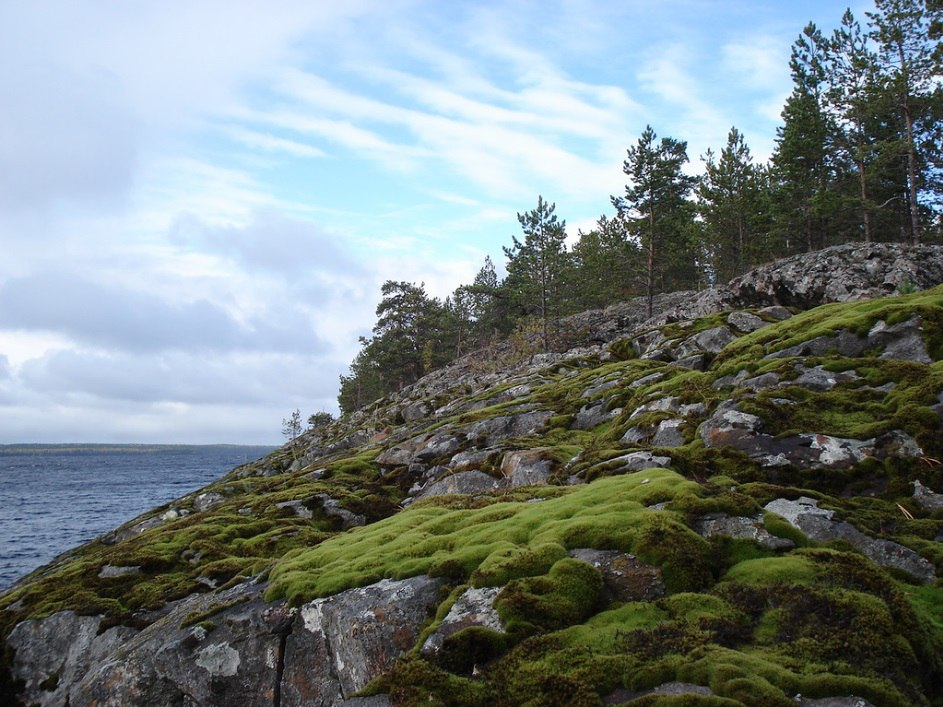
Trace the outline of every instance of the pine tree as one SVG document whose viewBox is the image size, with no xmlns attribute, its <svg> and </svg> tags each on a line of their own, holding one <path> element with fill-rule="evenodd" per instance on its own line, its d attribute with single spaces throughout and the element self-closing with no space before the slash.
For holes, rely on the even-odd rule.
<svg viewBox="0 0 943 707">
<path fill-rule="evenodd" d="M 779 255 L 796 252 L 803 246 L 809 251 L 824 247 L 835 233 L 830 220 L 838 210 L 835 189 L 838 180 L 833 148 L 834 129 L 824 108 L 824 92 L 826 88 L 826 59 L 824 55 L 825 39 L 811 22 L 794 44 L 790 63 L 794 87 L 783 109 L 783 124 L 777 131 L 777 145 L 772 161 L 775 196 L 774 226 Z M 797 231 L 802 233 L 802 244 L 794 235 Z"/>
<path fill-rule="evenodd" d="M 883 146 L 876 132 L 880 119 L 877 114 L 877 56 L 869 49 L 868 38 L 849 8 L 843 15 L 840 26 L 824 46 L 827 58 L 829 86 L 824 95 L 825 103 L 835 127 L 835 147 L 845 153 L 854 167 L 857 178 L 856 210 L 860 212 L 864 241 L 874 241 L 872 187 Z"/>
<path fill-rule="evenodd" d="M 698 209 L 702 219 L 703 250 L 710 265 L 713 282 L 725 282 L 743 272 L 760 259 L 763 253 L 762 231 L 765 215 L 762 190 L 758 169 L 752 162 L 752 157 L 741 133 L 733 126 L 728 135 L 727 144 L 721 151 L 719 160 L 710 149 L 703 158 L 704 172 L 697 187 Z"/>
<path fill-rule="evenodd" d="M 571 276 L 567 279 L 571 284 L 567 297 L 573 310 L 600 308 L 625 299 L 639 290 L 638 281 L 640 262 L 640 251 L 636 242 L 629 239 L 625 225 L 617 214 L 611 218 L 602 215 L 597 221 L 596 228 L 586 233 L 581 232 L 571 254 Z"/>
<path fill-rule="evenodd" d="M 555 211 L 555 204 L 545 202 L 539 195 L 536 209 L 523 213 L 516 214 L 524 235 L 523 242 L 512 236 L 513 246 L 503 248 L 507 261 L 508 276 L 505 283 L 523 312 L 529 314 L 536 313 L 541 319 L 543 348 L 549 351 L 549 323 L 558 313 L 560 306 L 560 294 L 567 253 L 565 247 L 565 221 L 558 221 Z"/>
<path fill-rule="evenodd" d="M 879 47 L 880 69 L 886 81 L 886 91 L 892 98 L 893 110 L 901 127 L 900 140 L 907 186 L 906 200 L 910 219 L 910 241 L 915 244 L 921 242 L 921 198 L 927 185 L 925 173 L 928 164 L 939 159 L 939 139 L 934 139 L 933 132 L 937 125 L 930 110 L 940 92 L 937 80 L 940 74 L 939 45 L 930 38 L 932 23 L 940 21 L 939 7 L 935 2 L 928 13 L 923 0 L 875 0 L 875 12 L 867 13 L 872 26 L 871 36 Z"/>
<path fill-rule="evenodd" d="M 686 142 L 665 137 L 656 143 L 657 136 L 651 126 L 646 127 L 636 145 L 628 148 L 623 170 L 629 180 L 623 197 L 611 197 L 611 201 L 632 235 L 637 238 L 645 257 L 645 287 L 648 315 L 652 316 L 654 292 L 658 289 L 666 289 L 680 283 L 692 283 L 696 276 L 697 264 L 692 239 L 693 205 L 686 199 L 697 179 L 682 173 L 682 166 L 687 163 Z"/>
</svg>

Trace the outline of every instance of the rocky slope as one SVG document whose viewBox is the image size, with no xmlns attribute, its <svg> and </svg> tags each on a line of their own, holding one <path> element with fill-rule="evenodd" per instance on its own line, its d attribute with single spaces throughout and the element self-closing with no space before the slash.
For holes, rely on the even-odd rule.
<svg viewBox="0 0 943 707">
<path fill-rule="evenodd" d="M 646 321 L 637 301 L 573 317 L 563 327 L 564 351 L 535 354 L 525 337 L 467 357 L 399 393 L 275 453 L 60 558 L 0 596 L 0 629 L 4 638 L 0 702 L 48 705 L 602 705 L 915 705 L 943 702 L 943 397 L 943 248 L 878 245 L 839 247 L 762 267 L 719 289 L 658 297 L 656 317 Z"/>
</svg>

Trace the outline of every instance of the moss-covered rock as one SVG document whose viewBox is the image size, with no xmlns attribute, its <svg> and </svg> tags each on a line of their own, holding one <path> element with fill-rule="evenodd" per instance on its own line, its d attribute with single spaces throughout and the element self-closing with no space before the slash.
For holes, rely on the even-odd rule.
<svg viewBox="0 0 943 707">
<path fill-rule="evenodd" d="M 791 705 L 794 697 L 858 696 L 878 705 L 927 705 L 943 701 L 943 567 L 943 512 L 924 500 L 943 486 L 943 287 L 899 297 L 831 304 L 791 315 L 751 307 L 735 316 L 707 306 L 743 300 L 665 298 L 676 310 L 625 332 L 588 317 L 606 336 L 595 348 L 514 359 L 512 373 L 469 358 L 306 438 L 301 456 L 283 450 L 65 555 L 0 596 L 0 631 L 6 639 L 18 625 L 51 628 L 58 611 L 98 627 L 97 633 L 151 631 L 177 606 L 190 606 L 171 630 L 202 638 L 195 651 L 233 634 L 236 618 L 256 610 L 282 690 L 303 689 L 310 665 L 284 670 L 285 651 L 321 629 L 313 606 L 360 587 L 391 586 L 422 576 L 429 585 L 429 613 L 416 614 L 402 658 L 365 687 L 364 694 L 387 694 L 395 704 L 513 705 L 599 705 L 611 694 L 634 704 Z M 0 697 L 22 694 L 24 682 L 45 693 L 72 694 L 74 680 L 61 670 L 27 676 L 6 640 L 0 666 Z M 453 606 L 468 592 L 485 593 L 498 618 L 439 631 Z M 804 498 L 845 533 L 828 538 L 778 511 Z M 612 573 L 641 567 L 658 591 L 614 592 Z M 889 549 L 927 569 L 922 581 L 869 552 L 874 546 Z M 678 432 L 669 445 L 651 446 L 665 421 Z M 227 604 L 224 597 L 252 586 L 252 604 Z M 674 697 L 656 690 L 665 684 L 700 688 Z M 478 484 L 443 483 L 472 473 Z M 605 567 L 592 559 L 601 556 L 624 558 Z M 700 356 L 697 370 L 686 367 L 688 354 Z M 433 635 L 437 650 L 420 650 Z M 646 427 L 651 435 L 626 435 Z"/>
</svg>

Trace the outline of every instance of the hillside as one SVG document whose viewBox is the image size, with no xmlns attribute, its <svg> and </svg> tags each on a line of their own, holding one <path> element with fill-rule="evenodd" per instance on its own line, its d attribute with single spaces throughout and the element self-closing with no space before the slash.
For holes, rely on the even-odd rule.
<svg viewBox="0 0 943 707">
<path fill-rule="evenodd" d="M 651 319 L 637 300 L 566 319 L 568 350 L 539 354 L 525 337 L 469 355 L 324 429 L 313 430 L 257 463 L 237 468 L 205 489 L 155 510 L 34 572 L 0 597 L 0 630 L 5 640 L 0 701 L 47 705 L 601 705 L 943 705 L 943 265 L 943 247 L 841 246 L 764 266 L 711 291 L 660 296 Z"/>
</svg>

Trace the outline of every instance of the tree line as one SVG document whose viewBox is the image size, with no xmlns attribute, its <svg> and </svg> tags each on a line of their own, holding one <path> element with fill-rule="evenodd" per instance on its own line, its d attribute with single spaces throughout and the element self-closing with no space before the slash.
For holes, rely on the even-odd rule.
<svg viewBox="0 0 943 707">
<path fill-rule="evenodd" d="M 408 384 L 464 354 L 527 326 L 549 351 L 561 316 L 644 295 L 650 314 L 655 294 L 725 282 L 757 265 L 784 256 L 848 242 L 894 241 L 914 244 L 943 241 L 943 47 L 943 0 L 876 0 L 863 25 L 849 9 L 829 35 L 810 22 L 793 45 L 790 60 L 793 89 L 785 103 L 772 157 L 767 164 L 755 163 L 742 133 L 734 126 L 718 154 L 711 149 L 701 156 L 701 174 L 690 174 L 686 141 L 658 134 L 650 125 L 627 150 L 623 166 L 626 182 L 624 192 L 610 197 L 613 209 L 567 248 L 565 221 L 557 216 L 555 204 L 538 195 L 536 207 L 518 215 L 521 230 L 504 249 L 506 276 L 501 279 L 489 256 L 472 282 L 460 286 L 443 300 L 427 295 L 423 284 L 389 281 L 383 285 L 372 337 L 361 337 L 361 349 L 340 381 L 339 408 L 345 414 Z"/>
</svg>

